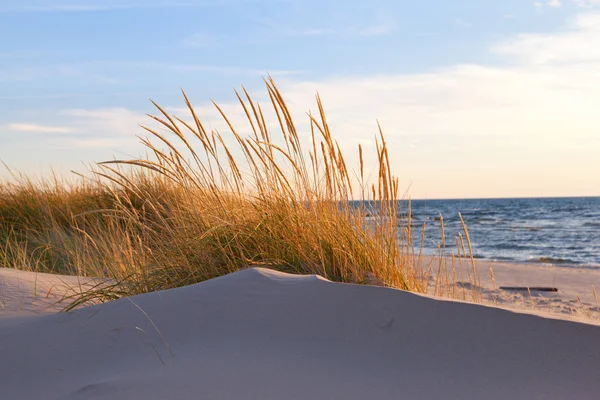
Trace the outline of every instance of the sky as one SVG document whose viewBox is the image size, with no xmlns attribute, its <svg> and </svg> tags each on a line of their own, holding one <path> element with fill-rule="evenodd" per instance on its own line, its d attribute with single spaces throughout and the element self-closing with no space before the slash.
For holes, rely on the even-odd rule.
<svg viewBox="0 0 600 400">
<path fill-rule="evenodd" d="M 357 145 L 373 155 L 378 120 L 388 143 L 394 173 L 400 178 L 401 189 L 413 198 L 461 198 L 575 196 L 600 196 L 600 0 L 438 0 L 432 1 L 198 0 L 0 0 L 0 160 L 14 171 L 43 177 L 52 170 L 58 173 L 85 172 L 94 161 L 143 156 L 144 149 L 136 135 L 146 136 L 138 124 L 153 125 L 145 113 L 156 113 L 149 98 L 182 118 L 188 118 L 179 88 L 184 88 L 204 122 L 214 129 L 227 130 L 210 101 L 220 103 L 243 133 L 248 130 L 233 92 L 243 84 L 262 105 L 269 103 L 262 77 L 273 76 L 305 138 L 310 135 L 306 111 L 316 112 L 315 93 L 320 93 L 334 138 L 338 140 L 353 171 L 358 169 Z M 269 125 L 276 131 L 278 121 L 268 114 Z M 9 178 L 9 170 L 0 167 L 0 177 Z M 374 156 L 366 157 L 366 165 L 374 165 Z"/>
</svg>

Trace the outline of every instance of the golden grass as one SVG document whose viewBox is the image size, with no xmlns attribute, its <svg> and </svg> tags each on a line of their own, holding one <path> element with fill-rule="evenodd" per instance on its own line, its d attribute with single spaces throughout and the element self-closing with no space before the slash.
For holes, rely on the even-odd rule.
<svg viewBox="0 0 600 400">
<path fill-rule="evenodd" d="M 140 159 L 107 161 L 99 164 L 88 177 L 80 176 L 76 182 L 66 182 L 55 176 L 35 182 L 25 176 L 16 176 L 13 182 L 0 182 L 0 266 L 36 271 L 111 278 L 75 294 L 69 307 L 195 283 L 252 266 L 263 266 L 291 273 L 318 274 L 334 281 L 383 285 L 438 296 L 479 302 L 483 300 L 469 232 L 461 216 L 463 232 L 456 237 L 457 256 L 446 254 L 447 239 L 441 214 L 438 257 L 424 257 L 425 225 L 421 228 L 419 242 L 412 240 L 410 201 L 402 211 L 397 178 L 393 176 L 385 139 L 380 128 L 376 139 L 376 180 L 367 184 L 363 147 L 358 146 L 358 171 L 349 167 L 337 142 L 333 139 L 320 98 L 316 96 L 318 115 L 307 114 L 311 132 L 299 133 L 282 96 L 271 78 L 265 82 L 278 130 L 269 131 L 261 106 L 244 90 L 237 97 L 249 128 L 238 130 L 218 105 L 214 103 L 229 131 L 207 130 L 183 92 L 189 115 L 185 118 L 169 114 L 157 104 L 158 116 L 148 115 L 157 128 L 143 126 L 149 137 L 140 138 L 150 156 Z M 596 316 L 600 308 L 593 288 Z M 497 291 L 491 268 L 492 292 Z"/>
<path fill-rule="evenodd" d="M 100 162 L 91 176 L 69 185 L 56 179 L 35 183 L 22 176 L 16 183 L 0 184 L 0 263 L 8 267 L 113 278 L 115 285 L 98 287 L 78 299 L 77 303 L 95 299 L 105 300 L 127 295 L 180 286 L 208 279 L 241 269 L 258 265 L 295 273 L 316 273 L 334 281 L 379 284 L 412 291 L 426 292 L 428 278 L 417 262 L 409 221 L 400 220 L 398 180 L 392 174 L 387 145 L 380 129 L 376 139 L 377 179 L 367 187 L 362 147 L 358 146 L 360 164 L 357 172 L 351 172 L 339 146 L 331 134 L 321 100 L 317 95 L 318 116 L 309 115 L 310 135 L 300 135 L 280 92 L 270 78 L 265 84 L 278 122 L 278 132 L 269 132 L 262 108 L 245 90 L 237 96 L 250 128 L 248 136 L 237 130 L 219 106 L 214 104 L 229 128 L 228 134 L 206 130 L 184 92 L 183 94 L 190 115 L 185 119 L 168 113 L 154 102 L 159 114 L 149 116 L 157 128 L 143 126 L 150 138 L 140 138 L 151 156 L 141 159 Z M 362 193 L 362 202 L 352 202 L 353 193 Z"/>
</svg>

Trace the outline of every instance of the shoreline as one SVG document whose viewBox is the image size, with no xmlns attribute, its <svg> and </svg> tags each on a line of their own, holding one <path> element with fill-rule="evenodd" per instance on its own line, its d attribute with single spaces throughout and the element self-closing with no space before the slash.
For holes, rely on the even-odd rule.
<svg viewBox="0 0 600 400">
<path fill-rule="evenodd" d="M 466 290 L 467 298 L 459 291 L 456 300 L 470 301 L 469 291 L 479 290 L 481 297 L 481 304 L 531 314 L 564 318 L 594 324 L 600 324 L 600 309 L 595 291 L 600 291 L 600 269 L 584 268 L 566 268 L 561 266 L 527 263 L 500 262 L 482 259 L 473 259 L 480 282 L 474 282 L 469 276 L 472 267 L 470 259 L 454 260 L 446 259 L 446 265 L 449 270 L 455 269 L 457 278 L 455 287 Z M 500 289 L 502 287 L 551 287 L 559 290 L 555 292 L 525 290 L 521 291 Z M 432 256 L 423 256 L 424 264 L 439 265 L 440 259 Z M 436 288 L 431 276 L 429 288 L 430 292 Z M 446 285 L 445 290 L 452 288 Z"/>
</svg>

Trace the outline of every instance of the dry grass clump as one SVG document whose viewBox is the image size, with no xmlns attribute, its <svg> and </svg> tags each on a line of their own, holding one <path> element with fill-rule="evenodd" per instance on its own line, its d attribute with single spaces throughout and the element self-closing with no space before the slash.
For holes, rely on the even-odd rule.
<svg viewBox="0 0 600 400">
<path fill-rule="evenodd" d="M 246 135 L 236 129 L 215 103 L 230 132 L 207 131 L 184 93 L 190 116 L 186 120 L 170 114 L 155 104 L 160 114 L 150 117 L 159 128 L 144 127 L 150 137 L 141 139 L 151 156 L 142 159 L 109 161 L 99 164 L 91 178 L 84 178 L 74 186 L 55 181 L 37 184 L 22 178 L 17 184 L 3 183 L 0 188 L 0 263 L 9 267 L 113 278 L 115 283 L 89 292 L 78 300 L 107 299 L 194 283 L 244 268 L 259 265 L 295 273 L 315 273 L 335 281 L 380 284 L 417 292 L 426 292 L 428 276 L 418 267 L 409 223 L 400 219 L 397 179 L 392 175 L 386 142 L 381 132 L 376 140 L 378 177 L 370 186 L 366 185 L 362 149 L 358 147 L 360 162 L 357 172 L 352 173 L 329 129 L 322 105 L 317 95 L 318 116 L 308 115 L 311 130 L 304 137 L 298 132 L 281 94 L 271 79 L 266 86 L 278 124 L 278 133 L 269 131 L 261 106 L 244 91 L 238 98 L 248 122 L 250 134 Z M 363 202 L 351 202 L 354 193 L 363 193 Z"/>
</svg>

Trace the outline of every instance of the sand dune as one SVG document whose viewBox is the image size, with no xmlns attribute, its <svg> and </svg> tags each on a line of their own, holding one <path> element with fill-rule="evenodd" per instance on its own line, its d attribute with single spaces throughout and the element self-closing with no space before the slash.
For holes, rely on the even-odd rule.
<svg viewBox="0 0 600 400">
<path fill-rule="evenodd" d="M 245 399 L 555 399 L 597 399 L 600 391 L 600 327 L 510 312 L 496 308 L 439 300 L 386 288 L 333 283 L 315 276 L 294 276 L 257 268 L 243 271 L 187 287 L 142 295 L 68 312 L 27 318 L 0 318 L 0 384 L 3 399 Z"/>
<path fill-rule="evenodd" d="M 0 318 L 14 316 L 31 316 L 50 313 L 55 313 L 65 308 L 68 304 L 69 297 L 106 280 L 43 273 L 38 273 L 6 268 L 0 268 Z"/>
</svg>

